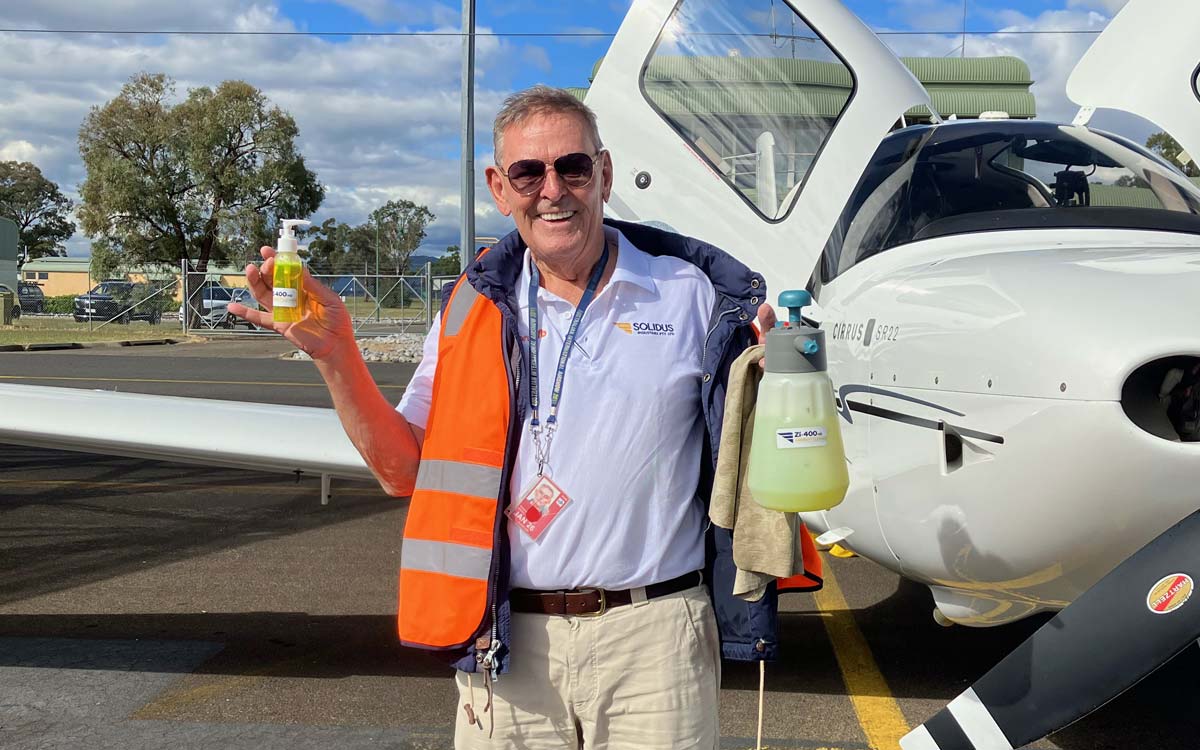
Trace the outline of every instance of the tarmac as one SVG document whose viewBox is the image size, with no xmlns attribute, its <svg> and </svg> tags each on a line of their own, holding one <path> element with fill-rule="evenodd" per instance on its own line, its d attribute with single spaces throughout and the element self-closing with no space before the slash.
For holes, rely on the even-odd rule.
<svg viewBox="0 0 1200 750">
<path fill-rule="evenodd" d="M 407 505 L 367 483 L 335 482 L 332 504 L 320 506 L 317 478 L 227 470 L 5 445 L 0 456 L 0 746 L 4 748 L 416 748 L 450 748 L 455 699 L 449 671 L 434 659 L 396 644 L 394 617 L 399 546 Z M 826 557 L 826 590 L 784 597 L 780 619 L 784 658 L 766 668 L 766 747 L 847 750 L 895 747 L 896 738 L 936 712 L 1043 623 L 1045 617 L 995 629 L 942 628 L 933 623 L 928 591 L 864 559 Z M 328 407 L 328 395 L 311 363 L 279 359 L 291 345 L 271 337 L 153 346 L 111 346 L 0 355 L 0 381 Z M 1032 747 L 1048 750 L 1107 750 L 1111 748 L 1193 748 L 1200 731 L 1200 691 L 1194 689 L 1200 651 L 1191 649 L 1107 707 Z M 724 664 L 720 712 L 723 749 L 755 747 L 759 674 L 756 665 Z M 390 400 L 397 400 L 414 367 L 410 364 L 370 365 Z M 230 425 L 238 440 L 268 439 L 264 425 Z"/>
</svg>

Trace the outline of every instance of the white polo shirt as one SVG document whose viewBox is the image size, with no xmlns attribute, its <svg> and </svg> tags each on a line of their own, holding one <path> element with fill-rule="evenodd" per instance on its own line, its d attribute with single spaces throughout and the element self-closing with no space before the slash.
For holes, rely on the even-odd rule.
<svg viewBox="0 0 1200 750">
<path fill-rule="evenodd" d="M 661 582 L 704 566 L 704 509 L 695 501 L 704 435 L 701 405 L 701 356 L 716 291 L 701 270 L 678 258 L 648 256 L 611 227 L 604 230 L 619 246 L 614 274 L 585 312 L 567 368 L 558 412 L 558 428 L 549 455 L 547 473 L 572 499 L 535 542 L 513 524 L 509 524 L 513 587 L 541 589 L 595 587 L 622 589 Z M 539 350 L 540 417 L 543 425 L 548 414 L 553 380 L 562 344 L 576 307 L 544 289 L 538 289 L 539 325 L 544 331 Z M 440 315 L 425 340 L 424 356 L 397 408 L 410 422 L 424 428 L 428 419 L 440 326 Z M 514 504 L 538 476 L 527 413 L 510 486 L 510 504 Z M 528 298 L 530 258 L 527 250 L 516 290 L 520 335 L 528 343 Z"/>
</svg>

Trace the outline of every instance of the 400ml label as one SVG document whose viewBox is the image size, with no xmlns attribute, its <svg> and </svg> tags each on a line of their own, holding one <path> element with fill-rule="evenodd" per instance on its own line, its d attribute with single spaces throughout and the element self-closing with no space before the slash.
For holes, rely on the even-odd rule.
<svg viewBox="0 0 1200 750">
<path fill-rule="evenodd" d="M 276 287 L 273 291 L 273 305 L 277 307 L 294 308 L 298 306 L 298 290 L 293 288 L 286 288 Z"/>
<path fill-rule="evenodd" d="M 821 447 L 826 445 L 826 429 L 820 425 L 812 427 L 776 429 L 776 438 L 777 448 L 782 449 Z"/>
</svg>

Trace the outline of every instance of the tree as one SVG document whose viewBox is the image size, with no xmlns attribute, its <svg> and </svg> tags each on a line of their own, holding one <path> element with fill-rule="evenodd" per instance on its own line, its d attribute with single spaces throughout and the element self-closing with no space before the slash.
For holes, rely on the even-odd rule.
<svg viewBox="0 0 1200 750">
<path fill-rule="evenodd" d="M 407 200 L 392 200 L 373 211 L 367 225 L 376 232 L 381 261 L 385 261 L 390 265 L 394 265 L 396 274 L 400 275 L 408 272 L 408 260 L 425 236 L 425 229 L 436 217 L 426 206 L 417 204 Z"/>
<path fill-rule="evenodd" d="M 308 242 L 310 268 L 314 273 L 327 274 L 343 274 L 347 273 L 362 274 L 375 272 L 376 258 L 376 230 L 370 223 L 357 226 L 352 226 L 330 218 L 320 225 L 307 230 L 304 235 L 310 238 Z"/>
<path fill-rule="evenodd" d="M 92 244 L 90 258 L 90 276 L 96 281 L 108 279 L 121 278 L 125 276 L 122 267 L 122 260 L 120 254 L 114 251 L 107 241 L 100 240 Z"/>
<path fill-rule="evenodd" d="M 292 117 L 271 103 L 254 87 L 242 81 L 225 81 L 215 89 L 204 87 L 189 90 L 186 100 L 173 105 L 174 81 L 163 74 L 141 74 L 128 81 L 114 99 L 88 113 L 79 132 L 79 148 L 88 174 L 81 188 L 82 204 L 79 213 L 85 234 L 108 243 L 127 265 L 161 263 L 176 266 L 186 260 L 190 270 L 205 272 L 210 262 L 231 262 L 256 257 L 257 246 L 272 243 L 279 218 L 306 218 L 319 207 L 325 192 L 294 146 L 298 130 Z"/>
<path fill-rule="evenodd" d="M 1181 164 L 1178 157 L 1183 150 L 1182 146 L 1168 134 L 1163 131 L 1150 135 L 1145 144 L 1148 148 L 1161 156 L 1170 163 L 1181 168 L 1185 175 L 1192 177 L 1200 177 L 1200 168 L 1197 164 L 1196 160 L 1200 155 L 1191 154 L 1192 159 L 1185 164 Z"/>
<path fill-rule="evenodd" d="M 431 271 L 434 276 L 457 276 L 461 271 L 460 263 L 459 246 L 449 246 L 444 254 L 432 262 L 431 267 Z"/>
<path fill-rule="evenodd" d="M 0 216 L 11 219 L 17 224 L 20 244 L 30 259 L 65 255 L 64 242 L 75 232 L 75 226 L 68 217 L 72 204 L 61 192 L 57 185 L 45 177 L 37 166 L 28 162 L 0 161 Z"/>
</svg>

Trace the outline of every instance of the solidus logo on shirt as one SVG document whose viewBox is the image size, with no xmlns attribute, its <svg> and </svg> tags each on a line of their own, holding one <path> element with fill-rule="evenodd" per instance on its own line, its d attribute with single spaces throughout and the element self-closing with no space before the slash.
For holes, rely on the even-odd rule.
<svg viewBox="0 0 1200 750">
<path fill-rule="evenodd" d="M 614 325 L 624 333 L 633 335 L 674 336 L 675 332 L 674 324 L 668 323 L 628 322 L 616 322 Z"/>
</svg>

